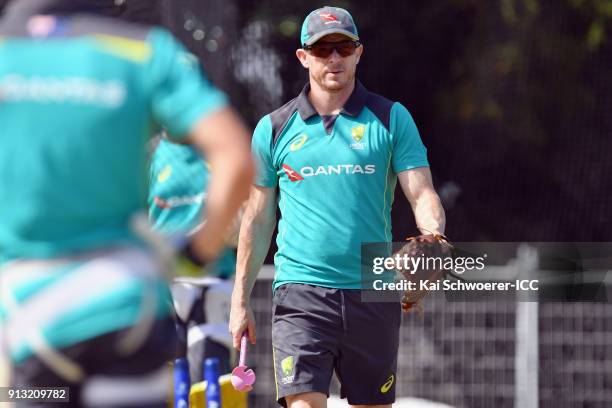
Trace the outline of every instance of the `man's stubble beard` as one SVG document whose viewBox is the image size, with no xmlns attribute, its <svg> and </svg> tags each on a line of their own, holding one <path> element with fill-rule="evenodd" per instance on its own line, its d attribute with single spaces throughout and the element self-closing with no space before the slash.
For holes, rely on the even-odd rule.
<svg viewBox="0 0 612 408">
<path fill-rule="evenodd" d="M 327 80 L 325 82 L 324 76 L 318 77 L 312 77 L 322 90 L 331 93 L 336 93 L 340 92 L 351 85 L 354 82 L 356 74 L 356 67 L 348 75 L 347 79 L 341 83 L 335 83 L 331 86 L 326 85 Z"/>
</svg>

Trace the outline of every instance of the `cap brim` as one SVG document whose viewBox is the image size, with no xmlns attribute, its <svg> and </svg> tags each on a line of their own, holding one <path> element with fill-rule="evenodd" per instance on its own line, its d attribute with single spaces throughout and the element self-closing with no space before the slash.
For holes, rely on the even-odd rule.
<svg viewBox="0 0 612 408">
<path fill-rule="evenodd" d="M 322 31 L 314 35 L 302 45 L 312 45 L 323 37 L 332 34 L 341 34 L 346 36 L 356 41 L 359 40 L 359 37 L 353 33 L 347 30 L 335 28 L 330 28 L 330 29 Z"/>
</svg>

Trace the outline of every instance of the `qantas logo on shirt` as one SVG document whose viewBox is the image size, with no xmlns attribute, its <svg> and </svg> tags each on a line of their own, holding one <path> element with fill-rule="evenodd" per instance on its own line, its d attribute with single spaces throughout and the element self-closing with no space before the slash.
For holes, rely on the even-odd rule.
<svg viewBox="0 0 612 408">
<path fill-rule="evenodd" d="M 292 169 L 289 165 L 283 164 L 282 166 L 290 181 L 294 182 L 303 180 L 303 177 L 299 175 L 296 171 Z"/>
<path fill-rule="evenodd" d="M 376 166 L 373 164 L 362 165 L 346 164 L 322 166 L 313 167 L 307 166 L 302 167 L 298 172 L 292 169 L 289 165 L 283 164 L 282 166 L 290 181 L 294 182 L 304 180 L 305 177 L 344 175 L 352 175 L 357 174 L 370 175 L 376 173 Z"/>
<path fill-rule="evenodd" d="M 155 205 L 159 208 L 166 209 L 170 209 L 182 206 L 192 205 L 196 204 L 200 204 L 204 202 L 206 198 L 206 192 L 190 196 L 182 196 L 172 197 L 165 199 L 159 196 L 155 196 L 153 200 Z"/>
</svg>

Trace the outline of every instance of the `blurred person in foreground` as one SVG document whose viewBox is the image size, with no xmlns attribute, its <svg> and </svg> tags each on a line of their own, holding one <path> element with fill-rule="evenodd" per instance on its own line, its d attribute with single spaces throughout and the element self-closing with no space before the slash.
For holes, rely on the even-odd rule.
<svg viewBox="0 0 612 408">
<path fill-rule="evenodd" d="M 248 192 L 252 171 L 246 128 L 227 104 L 226 97 L 202 76 L 196 60 L 166 30 L 122 22 L 108 17 L 118 15 L 114 0 L 16 0 L 9 3 L 0 23 L 0 122 L 3 128 L 0 146 L 0 318 L 2 322 L 2 343 L 11 360 L 13 386 L 70 386 L 70 406 L 165 406 L 168 389 L 165 363 L 175 355 L 175 332 L 164 264 L 149 245 L 146 216 L 147 188 L 147 141 L 162 125 L 178 142 L 191 143 L 206 154 L 216 171 L 208 188 L 207 223 L 193 237 L 187 248 L 204 262 L 214 259 L 224 244 L 224 234 Z"/>
<path fill-rule="evenodd" d="M 411 115 L 404 106 L 368 91 L 355 77 L 356 68 L 364 49 L 352 17 L 345 9 L 325 7 L 309 13 L 302 25 L 301 46 L 296 52 L 298 60 L 309 73 L 309 82 L 295 99 L 260 120 L 252 139 L 252 149 L 258 168 L 240 229 L 235 288 L 233 293 L 230 326 L 236 348 L 243 330 L 248 330 L 251 342 L 256 341 L 255 324 L 249 300 L 254 283 L 268 250 L 275 223 L 277 188 L 281 217 L 278 228 L 273 303 L 272 342 L 278 403 L 291 407 L 325 407 L 334 370 L 341 383 L 341 393 L 350 405 L 387 407 L 394 403 L 401 308 L 399 302 L 380 302 L 362 303 L 360 295 L 361 282 L 360 243 L 392 241 L 390 213 L 397 179 L 410 203 L 418 226 L 426 234 L 444 234 L 445 213 L 433 186 L 425 149 Z"/>
</svg>

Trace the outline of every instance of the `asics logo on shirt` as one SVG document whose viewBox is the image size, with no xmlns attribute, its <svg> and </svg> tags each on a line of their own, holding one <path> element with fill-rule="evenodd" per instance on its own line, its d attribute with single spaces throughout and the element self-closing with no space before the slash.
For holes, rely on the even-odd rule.
<svg viewBox="0 0 612 408">
<path fill-rule="evenodd" d="M 159 174 L 157 178 L 158 183 L 162 183 L 168 180 L 172 174 L 173 170 L 172 166 L 167 164 Z"/>
<path fill-rule="evenodd" d="M 306 134 L 302 134 L 297 140 L 290 145 L 290 151 L 296 151 L 301 149 L 308 139 L 308 137 Z"/>
</svg>

